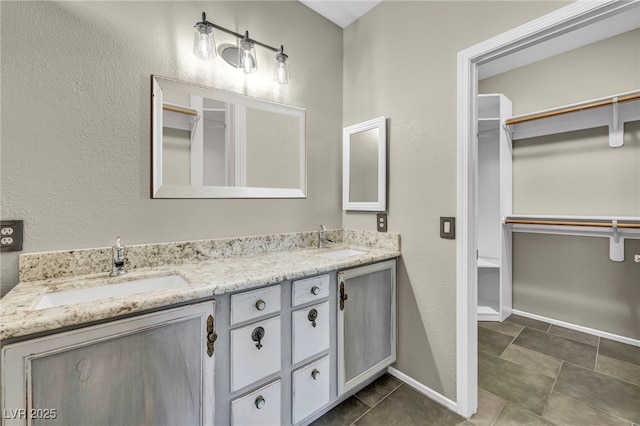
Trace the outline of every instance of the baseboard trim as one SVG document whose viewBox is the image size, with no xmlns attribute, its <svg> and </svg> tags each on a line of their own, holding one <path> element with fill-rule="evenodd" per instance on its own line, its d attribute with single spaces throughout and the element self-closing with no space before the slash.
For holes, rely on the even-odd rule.
<svg viewBox="0 0 640 426">
<path fill-rule="evenodd" d="M 388 367 L 387 372 L 392 376 L 398 379 L 429 398 L 448 408 L 452 411 L 457 413 L 457 403 L 447 398 L 441 394 L 424 385 L 407 375 L 392 367 Z"/>
<path fill-rule="evenodd" d="M 640 347 L 640 340 L 635 339 L 599 330 L 551 318 L 514 309 L 513 308 L 513 313 L 520 316 L 542 321 L 555 325 L 582 332 L 605 338 L 634 346 Z"/>
</svg>

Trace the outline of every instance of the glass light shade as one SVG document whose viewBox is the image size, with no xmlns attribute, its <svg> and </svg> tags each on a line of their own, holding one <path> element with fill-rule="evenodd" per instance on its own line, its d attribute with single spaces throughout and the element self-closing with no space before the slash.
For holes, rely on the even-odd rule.
<svg viewBox="0 0 640 426">
<path fill-rule="evenodd" d="M 274 71 L 274 81 L 275 81 L 281 84 L 285 84 L 289 83 L 290 79 L 289 69 L 287 59 L 287 55 L 279 52 L 276 56 L 276 65 Z"/>
<path fill-rule="evenodd" d="M 197 23 L 195 26 L 194 45 L 194 49 L 193 51 L 194 55 L 204 60 L 210 60 L 214 58 L 216 54 L 215 51 L 215 44 L 213 34 L 213 27 L 210 26 L 203 23 Z"/>
<path fill-rule="evenodd" d="M 247 35 L 245 38 L 239 40 L 238 56 L 238 68 L 242 69 L 246 73 L 251 73 L 257 71 L 257 58 L 255 52 L 255 47 L 253 42 L 249 41 Z"/>
</svg>

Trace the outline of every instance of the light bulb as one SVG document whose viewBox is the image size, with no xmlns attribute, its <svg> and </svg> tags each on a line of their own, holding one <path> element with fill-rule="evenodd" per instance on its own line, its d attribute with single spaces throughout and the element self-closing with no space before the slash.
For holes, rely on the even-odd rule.
<svg viewBox="0 0 640 426">
<path fill-rule="evenodd" d="M 215 46 L 213 34 L 213 27 L 209 25 L 204 21 L 195 24 L 194 47 L 193 51 L 194 55 L 204 60 L 212 60 L 215 56 Z"/>
<path fill-rule="evenodd" d="M 282 47 L 280 52 L 276 54 L 276 65 L 274 71 L 274 81 L 275 81 L 281 84 L 285 84 L 289 82 L 290 78 L 289 73 L 289 69 L 287 60 L 288 56 L 283 53 Z"/>
<path fill-rule="evenodd" d="M 255 48 L 254 43 L 249 40 L 248 30 L 245 34 L 244 38 L 239 40 L 239 49 L 238 68 L 240 68 L 246 73 L 251 73 L 257 71 L 257 59 L 255 53 Z"/>
</svg>

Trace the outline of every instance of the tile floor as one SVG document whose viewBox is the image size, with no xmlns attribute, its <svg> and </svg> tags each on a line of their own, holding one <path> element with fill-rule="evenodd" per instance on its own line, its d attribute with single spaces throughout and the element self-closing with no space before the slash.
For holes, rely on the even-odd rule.
<svg viewBox="0 0 640 426">
<path fill-rule="evenodd" d="M 640 426 L 640 348 L 518 316 L 513 315 L 503 323 L 485 322 L 479 323 L 478 331 L 479 397 L 477 414 L 467 420 L 441 406 L 389 375 L 385 375 L 314 422 L 313 426 L 336 425 L 376 426 L 443 425 L 487 426 L 492 425 L 557 425 L 598 426 L 613 425 Z"/>
</svg>

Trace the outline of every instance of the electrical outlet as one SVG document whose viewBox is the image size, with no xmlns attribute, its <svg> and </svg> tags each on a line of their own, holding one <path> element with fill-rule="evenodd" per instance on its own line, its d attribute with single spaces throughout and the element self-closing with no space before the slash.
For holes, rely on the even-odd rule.
<svg viewBox="0 0 640 426">
<path fill-rule="evenodd" d="M 387 232 L 387 214 L 379 213 L 381 214 L 377 214 L 377 228 L 378 232 Z"/>
<path fill-rule="evenodd" d="M 11 221 L 0 221 L 0 249 L 2 252 L 17 251 L 22 251 L 23 233 L 23 220 L 13 220 Z"/>
</svg>

